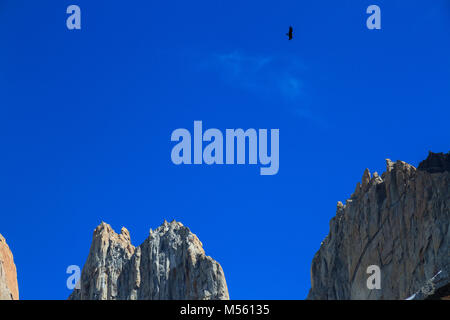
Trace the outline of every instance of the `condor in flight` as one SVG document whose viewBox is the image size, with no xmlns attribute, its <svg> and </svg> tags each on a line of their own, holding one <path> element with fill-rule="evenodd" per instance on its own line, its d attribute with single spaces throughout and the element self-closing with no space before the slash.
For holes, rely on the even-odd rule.
<svg viewBox="0 0 450 320">
<path fill-rule="evenodd" d="M 289 37 L 289 40 L 292 40 L 293 36 L 293 28 L 291 25 L 289 28 L 289 32 L 285 34 Z"/>
</svg>

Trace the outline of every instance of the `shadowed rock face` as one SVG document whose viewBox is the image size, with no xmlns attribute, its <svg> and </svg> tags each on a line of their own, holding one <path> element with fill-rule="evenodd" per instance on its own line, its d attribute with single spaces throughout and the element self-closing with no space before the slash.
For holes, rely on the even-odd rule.
<svg viewBox="0 0 450 320">
<path fill-rule="evenodd" d="M 441 172 L 450 171 L 450 153 L 445 154 L 443 153 L 435 153 L 429 152 L 429 155 L 427 159 L 423 161 L 419 164 L 418 169 L 419 170 L 425 171 L 431 173 L 437 173 Z"/>
<path fill-rule="evenodd" d="M 83 269 L 80 281 L 80 289 L 75 289 L 68 299 L 79 300 L 160 300 L 173 299 L 178 300 L 229 299 L 228 291 L 223 271 L 219 263 L 206 255 L 198 238 L 189 229 L 178 222 L 174 221 L 170 223 L 165 222 L 158 229 L 151 231 L 149 237 L 138 247 L 134 247 L 131 243 L 129 232 L 123 227 L 120 234 L 115 233 L 109 225 L 105 223 L 100 224 L 95 230 L 89 256 Z"/>
<path fill-rule="evenodd" d="M 16 267 L 14 263 L 13 256 L 4 238 L 0 234 L 0 300 L 18 300 L 19 296 Z"/>
<path fill-rule="evenodd" d="M 423 298 L 435 297 L 436 292 L 441 292 L 441 296 L 445 298 L 450 280 L 448 268 L 450 264 L 449 254 L 450 226 L 450 189 L 449 154 L 430 154 L 428 158 L 419 165 L 420 170 L 404 162 L 386 160 L 387 168 L 381 177 L 375 172 L 372 177 L 368 169 L 364 172 L 362 183 L 358 183 L 354 193 L 345 205 L 338 203 L 336 215 L 330 222 L 330 231 L 313 260 L 311 270 L 311 289 L 307 299 L 405 299 L 410 297 Z M 368 290 L 367 285 L 367 268 L 371 265 L 378 265 L 381 271 L 381 289 Z"/>
</svg>

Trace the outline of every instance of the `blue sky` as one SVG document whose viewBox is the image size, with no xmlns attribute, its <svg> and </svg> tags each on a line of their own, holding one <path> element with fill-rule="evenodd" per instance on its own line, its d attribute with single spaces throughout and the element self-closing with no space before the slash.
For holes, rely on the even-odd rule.
<svg viewBox="0 0 450 320">
<path fill-rule="evenodd" d="M 0 229 L 15 254 L 21 299 L 66 299 L 71 292 L 66 288 L 66 267 L 75 264 L 82 266 L 88 254 L 93 230 L 102 220 L 112 225 L 117 232 L 124 225 L 130 230 L 133 243 L 138 246 L 164 219 L 181 221 L 200 237 L 207 253 L 222 264 L 232 299 L 304 299 L 310 287 L 310 261 L 329 229 L 329 220 L 335 215 L 336 201 L 345 201 L 353 191 L 365 168 L 383 173 L 385 157 L 417 165 L 430 151 L 449 151 L 450 59 L 450 4 L 448 0 L 418 1 L 393 0 L 385 1 L 193 1 L 44 1 L 0 0 Z M 260 176 L 258 166 L 175 166 L 170 159 L 172 130 L 183 127 L 192 131 L 194 120 L 202 120 L 204 128 L 280 128 L 280 170 L 276 176 Z M 66 7 L 72 3 L 82 7 L 82 30 L 70 31 L 66 28 Z M 382 30 L 366 29 L 366 8 L 373 3 L 381 6 Z M 287 41 L 285 34 L 290 24 L 294 27 L 294 41 Z"/>
</svg>

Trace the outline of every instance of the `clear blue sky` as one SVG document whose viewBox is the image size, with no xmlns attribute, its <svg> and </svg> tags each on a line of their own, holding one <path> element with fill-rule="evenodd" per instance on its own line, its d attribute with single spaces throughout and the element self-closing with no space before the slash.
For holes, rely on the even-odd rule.
<svg viewBox="0 0 450 320">
<path fill-rule="evenodd" d="M 130 230 L 133 243 L 138 246 L 164 219 L 181 221 L 200 237 L 207 253 L 223 265 L 232 299 L 304 299 L 310 287 L 310 262 L 329 229 L 329 221 L 335 213 L 336 201 L 345 201 L 353 191 L 365 168 L 383 173 L 386 159 L 403 160 L 417 166 L 430 150 L 448 152 L 450 137 L 450 0 L 417 1 L 395 0 L 383 1 L 203 1 L 49 1 L 0 0 L 0 229 L 15 254 L 21 299 L 66 299 L 71 292 L 66 288 L 66 267 L 73 264 L 83 265 L 89 250 L 93 229 L 103 220 L 119 231 L 122 225 Z M 280 128 L 280 170 L 276 176 L 259 176 L 259 166 L 175 166 L 170 159 L 172 131 L 177 128 L 192 128 L 194 120 L 202 120 L 205 128 Z M 66 27 L 66 7 L 72 3 L 82 7 L 82 31 L 69 31 Z M 370 31 L 366 28 L 366 7 L 378 3 L 382 12 L 382 30 Z M 294 39 L 287 42 L 285 34 L 290 24 L 294 27 Z"/>
</svg>

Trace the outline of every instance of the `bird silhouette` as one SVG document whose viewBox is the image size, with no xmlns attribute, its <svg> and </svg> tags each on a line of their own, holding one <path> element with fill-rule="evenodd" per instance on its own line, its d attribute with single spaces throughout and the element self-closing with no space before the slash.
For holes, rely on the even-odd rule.
<svg viewBox="0 0 450 320">
<path fill-rule="evenodd" d="M 289 28 L 289 32 L 285 34 L 290 38 L 287 40 L 292 40 L 293 36 L 293 28 L 291 25 Z"/>
</svg>

